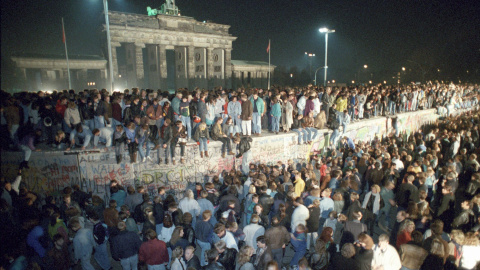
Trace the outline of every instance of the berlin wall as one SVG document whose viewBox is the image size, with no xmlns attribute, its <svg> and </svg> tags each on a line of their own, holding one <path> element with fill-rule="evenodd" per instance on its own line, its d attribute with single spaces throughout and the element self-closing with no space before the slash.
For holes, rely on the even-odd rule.
<svg viewBox="0 0 480 270">
<path fill-rule="evenodd" d="M 150 155 L 153 160 L 145 163 L 130 164 L 127 150 L 123 156 L 124 163 L 116 164 L 114 151 L 91 153 L 51 151 L 33 152 L 29 162 L 30 169 L 23 170 L 23 181 L 29 189 L 35 192 L 58 196 L 64 187 L 78 184 L 85 191 L 91 191 L 106 201 L 109 197 L 109 182 L 114 179 L 120 182 L 124 186 L 135 185 L 141 185 L 146 187 L 151 195 L 155 195 L 158 187 L 164 186 L 178 194 L 196 182 L 206 182 L 212 177 L 233 168 L 239 169 L 245 156 L 238 159 L 233 156 L 221 157 L 221 143 L 210 140 L 209 149 L 209 158 L 200 158 L 199 149 L 196 143 L 187 144 L 185 154 L 185 164 L 180 164 L 179 160 L 180 152 L 177 146 L 177 165 L 157 164 L 157 151 L 152 151 Z M 311 154 L 322 149 L 328 139 L 325 135 L 332 133 L 328 130 L 320 130 L 318 138 L 310 145 L 297 145 L 298 139 L 297 134 L 293 132 L 276 135 L 264 132 L 261 137 L 253 137 L 251 153 L 244 162 L 260 162 L 268 164 L 275 164 L 279 161 L 286 162 L 291 159 L 297 162 L 306 162 Z M 345 135 L 357 141 L 370 141 L 376 136 L 382 136 L 393 131 L 390 118 L 379 117 L 374 119 L 366 120 L 348 125 Z M 418 129 L 421 125 L 433 122 L 439 118 L 432 109 L 398 115 L 398 127 L 400 131 L 412 132 Z M 22 152 L 2 152 L 1 165 L 1 173 L 8 179 L 13 179 L 23 158 Z M 161 155 L 164 156 L 164 152 L 161 148 Z"/>
</svg>

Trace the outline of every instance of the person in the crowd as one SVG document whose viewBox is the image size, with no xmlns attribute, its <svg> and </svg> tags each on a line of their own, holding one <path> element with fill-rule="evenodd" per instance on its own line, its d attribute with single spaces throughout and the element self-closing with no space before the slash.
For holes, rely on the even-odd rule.
<svg viewBox="0 0 480 270">
<path fill-rule="evenodd" d="M 395 247 L 391 246 L 388 241 L 389 241 L 389 235 L 383 234 L 379 236 L 378 244 L 374 247 L 374 254 L 372 264 L 372 269 L 384 269 L 399 270 L 402 266 L 399 256 Z"/>
<path fill-rule="evenodd" d="M 245 245 L 240 250 L 237 255 L 236 261 L 236 265 L 235 270 L 252 270 L 256 269 L 252 263 L 250 262 L 253 254 L 254 250 L 251 246 Z M 263 268 L 258 268 L 261 269 Z"/>
<path fill-rule="evenodd" d="M 147 265 L 149 269 L 165 269 L 165 268 L 169 261 L 169 257 L 167 249 L 166 243 L 162 241 L 157 239 L 157 235 L 155 231 L 150 228 L 146 233 L 146 237 L 148 241 L 142 243 L 139 250 L 138 257 L 139 262 L 143 262 Z"/>
<path fill-rule="evenodd" d="M 137 269 L 138 261 L 138 253 L 142 242 L 136 233 L 132 232 L 126 230 L 126 225 L 124 221 L 120 221 L 117 226 L 118 231 L 119 231 L 117 235 L 113 237 L 111 244 L 111 252 L 113 259 L 120 260 L 123 270 Z"/>
<path fill-rule="evenodd" d="M 172 258 L 170 270 L 182 270 L 186 269 L 186 264 L 183 258 L 183 254 L 184 252 L 182 248 L 183 247 L 178 246 L 172 250 Z"/>
</svg>

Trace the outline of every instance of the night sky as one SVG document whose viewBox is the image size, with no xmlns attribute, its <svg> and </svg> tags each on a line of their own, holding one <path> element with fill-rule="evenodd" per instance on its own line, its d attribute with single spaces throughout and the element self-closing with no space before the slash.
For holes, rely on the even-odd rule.
<svg viewBox="0 0 480 270">
<path fill-rule="evenodd" d="M 309 61 L 304 52 L 316 53 L 312 63 L 313 69 L 323 65 L 325 44 L 324 35 L 318 32 L 319 27 L 327 27 L 337 32 L 329 35 L 329 77 L 346 82 L 367 72 L 377 81 L 389 79 L 404 66 L 414 79 L 420 80 L 420 70 L 426 74 L 426 79 L 436 78 L 471 81 L 480 80 L 480 1 L 474 0 L 467 1 L 453 0 L 436 1 L 418 0 L 379 1 L 347 0 L 324 1 L 318 0 L 244 0 L 240 1 L 226 0 L 177 0 L 176 4 L 180 9 L 182 15 L 193 17 L 200 21 L 207 20 L 217 23 L 231 25 L 230 33 L 238 38 L 233 44 L 232 58 L 238 60 L 250 60 L 269 61 L 266 49 L 270 37 L 272 64 L 289 68 L 297 66 L 299 70 L 309 67 Z M 2 88 L 12 72 L 9 59 L 12 54 L 29 53 L 43 53 L 65 55 L 61 36 L 61 17 L 64 17 L 69 54 L 90 55 L 103 55 L 99 30 L 104 18 L 101 13 L 103 9 L 102 0 L 1 0 L 1 36 Z M 117 11 L 146 14 L 146 6 L 159 7 L 164 1 L 126 0 L 109 0 L 109 9 Z M 364 64 L 368 64 L 368 72 L 362 68 Z"/>
</svg>

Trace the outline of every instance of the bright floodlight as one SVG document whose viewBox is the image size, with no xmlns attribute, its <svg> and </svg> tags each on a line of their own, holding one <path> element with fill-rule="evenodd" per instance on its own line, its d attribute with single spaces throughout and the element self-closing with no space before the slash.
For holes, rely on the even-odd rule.
<svg viewBox="0 0 480 270">
<path fill-rule="evenodd" d="M 328 28 L 322 27 L 324 28 L 320 28 L 319 31 L 319 32 L 324 33 L 328 32 L 330 30 Z"/>
</svg>

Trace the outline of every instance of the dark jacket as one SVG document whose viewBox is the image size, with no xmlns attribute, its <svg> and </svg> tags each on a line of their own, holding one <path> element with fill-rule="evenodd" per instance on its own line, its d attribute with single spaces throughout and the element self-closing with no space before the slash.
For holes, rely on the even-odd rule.
<svg viewBox="0 0 480 270">
<path fill-rule="evenodd" d="M 162 128 L 163 134 L 162 133 L 163 144 L 169 144 L 173 141 L 174 137 L 173 133 L 173 129 L 171 125 L 167 126 L 163 126 Z"/>
<path fill-rule="evenodd" d="M 357 250 L 356 254 L 354 258 L 359 270 L 371 270 L 372 268 L 372 262 L 374 253 L 373 250 L 368 250 L 361 248 L 357 248 Z"/>
<path fill-rule="evenodd" d="M 266 214 L 268 214 L 270 211 L 274 203 L 274 199 L 269 195 L 265 193 L 259 197 L 258 203 L 263 206 L 263 212 Z"/>
<path fill-rule="evenodd" d="M 209 264 L 203 267 L 203 270 L 226 270 L 224 269 L 226 268 L 221 265 L 215 262 L 210 264 Z"/>
<path fill-rule="evenodd" d="M 240 116 L 241 120 L 249 120 L 253 119 L 251 118 L 253 114 L 253 106 L 251 102 L 247 99 L 246 101 L 242 101 L 242 106 L 241 104 L 242 111 Z"/>
<path fill-rule="evenodd" d="M 216 124 L 214 125 L 213 126 L 211 132 L 211 138 L 214 140 L 220 140 L 218 139 L 224 136 L 222 135 L 226 135 L 222 133 L 222 129 L 221 125 Z"/>
<path fill-rule="evenodd" d="M 94 114 L 93 113 L 93 107 L 88 105 L 88 103 L 79 102 L 78 107 L 79 112 L 82 119 L 84 120 L 88 120 L 93 119 Z"/>
<path fill-rule="evenodd" d="M 183 237 L 191 246 L 196 247 L 196 241 L 195 232 L 192 226 L 190 225 L 185 225 L 185 224 L 183 225 L 184 235 Z"/>
<path fill-rule="evenodd" d="M 408 183 L 405 183 L 401 185 L 400 189 L 396 195 L 395 201 L 399 204 L 397 205 L 404 207 L 405 209 L 408 208 L 408 204 L 411 200 L 415 202 L 418 202 L 418 188 L 416 187 L 412 184 Z"/>
<path fill-rule="evenodd" d="M 306 227 L 307 227 L 309 233 L 317 232 L 319 228 L 320 224 L 319 225 L 320 215 L 320 208 L 318 207 L 310 207 L 309 209 L 308 207 L 309 214 L 309 218 L 306 223 Z"/>
<path fill-rule="evenodd" d="M 239 146 L 238 145 L 239 152 L 236 157 L 236 158 L 240 158 L 244 153 L 250 150 L 251 146 L 251 142 L 253 141 L 251 137 L 242 137 L 240 141 Z"/>
<path fill-rule="evenodd" d="M 237 251 L 234 249 L 230 248 L 226 248 L 226 249 L 223 253 L 219 254 L 219 257 L 218 262 L 222 264 L 225 268 L 227 270 L 235 270 L 235 266 L 236 260 Z"/>
<path fill-rule="evenodd" d="M 140 247 L 142 243 L 138 236 L 135 232 L 125 231 L 120 231 L 119 234 L 112 239 L 112 248 L 111 252 L 114 259 L 118 260 L 128 258 L 134 255 L 138 254 Z"/>
<path fill-rule="evenodd" d="M 201 119 L 202 122 L 206 122 L 206 119 L 207 109 L 205 101 L 199 100 L 197 104 L 197 114 Z"/>
<path fill-rule="evenodd" d="M 103 116 L 107 113 L 105 103 L 101 100 L 99 100 L 95 111 L 95 108 L 93 103 L 92 101 L 92 106 L 91 106 L 93 110 L 94 116 Z"/>
<path fill-rule="evenodd" d="M 207 127 L 203 130 L 197 127 L 195 132 L 193 136 L 194 140 L 198 142 L 200 139 L 201 138 L 207 138 L 208 141 L 210 138 L 209 132 Z"/>
<path fill-rule="evenodd" d="M 331 258 L 328 269 L 330 270 L 343 269 L 354 270 L 358 270 L 359 268 L 354 258 L 346 258 L 341 255 L 341 253 L 337 253 Z"/>
<path fill-rule="evenodd" d="M 191 267 L 198 270 L 202 269 L 200 262 L 200 261 L 197 255 L 193 255 L 193 257 L 188 261 L 186 261 L 186 265 L 188 269 L 189 268 Z"/>
</svg>

